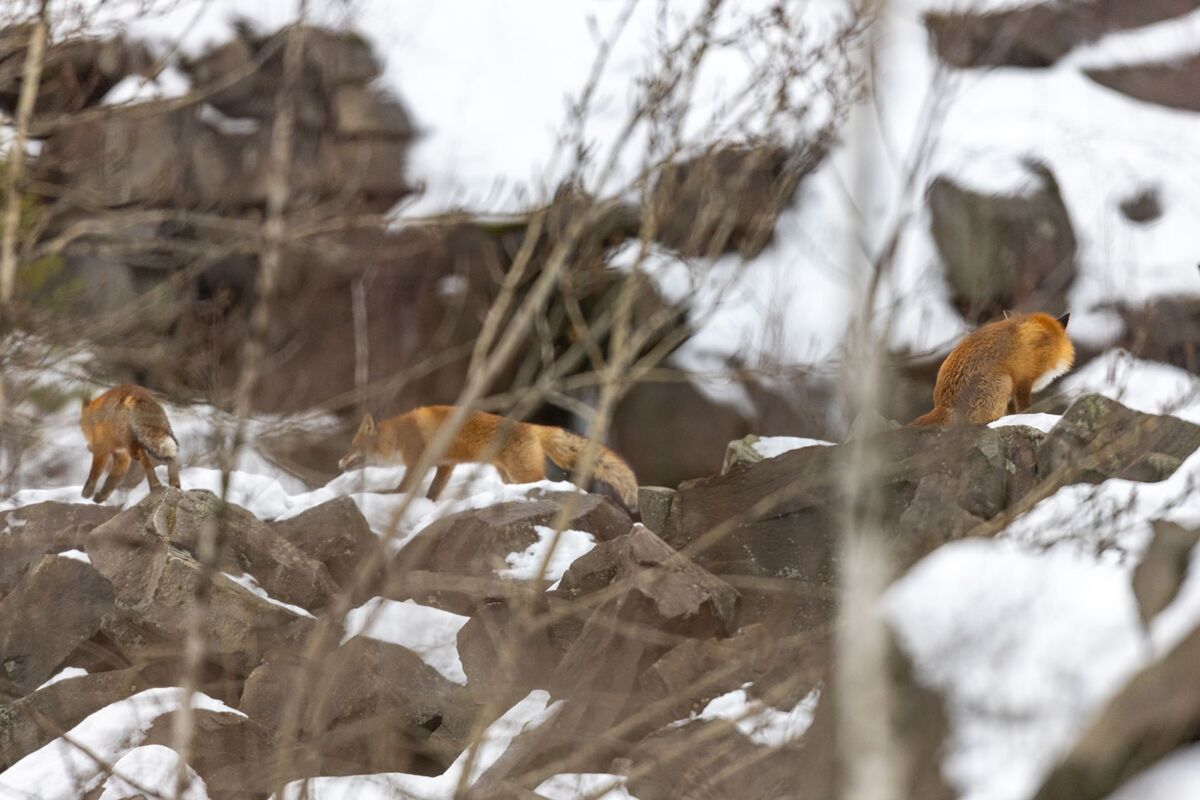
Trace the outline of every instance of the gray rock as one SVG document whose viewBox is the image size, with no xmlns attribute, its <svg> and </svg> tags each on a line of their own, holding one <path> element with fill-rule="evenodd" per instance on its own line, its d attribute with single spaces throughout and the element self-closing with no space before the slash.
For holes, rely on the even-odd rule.
<svg viewBox="0 0 1200 800">
<path fill-rule="evenodd" d="M 360 568 L 371 559 L 382 557 L 380 539 L 373 533 L 358 507 L 349 497 L 339 497 L 316 506 L 288 519 L 268 523 L 269 528 L 305 555 L 323 564 L 336 584 L 343 589 L 351 586 Z M 367 576 L 367 582 L 355 595 L 359 596 L 376 586 L 379 578 Z"/>
<path fill-rule="evenodd" d="M 96 526 L 109 520 L 118 513 L 118 509 L 87 503 L 63 503 L 49 501 L 0 512 L 0 599 L 8 593 L 43 555 L 84 548 L 87 534 Z"/>
<path fill-rule="evenodd" d="M 1153 536 L 1141 560 L 1132 573 L 1132 587 L 1143 625 L 1149 626 L 1154 617 L 1173 601 L 1188 575 L 1193 550 L 1200 541 L 1200 529 L 1189 530 L 1175 523 L 1155 520 L 1152 524 Z"/>
<path fill-rule="evenodd" d="M 103 619 L 115 615 L 113 587 L 91 566 L 79 560 L 47 554 L 39 561 L 9 595 L 0 602 L 0 692 L 19 697 L 31 692 L 57 672 L 72 653 L 100 630 Z"/>
</svg>

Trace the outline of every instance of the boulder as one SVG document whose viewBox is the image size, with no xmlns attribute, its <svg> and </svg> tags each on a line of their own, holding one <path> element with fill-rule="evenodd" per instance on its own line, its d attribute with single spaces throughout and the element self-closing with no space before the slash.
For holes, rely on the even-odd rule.
<svg viewBox="0 0 1200 800">
<path fill-rule="evenodd" d="M 1108 2 L 1099 3 L 1086 0 L 1068 0 L 1064 2 L 1042 2 L 1011 9 L 984 12 L 965 10 L 928 12 L 925 16 L 925 24 L 931 35 L 935 50 L 943 62 L 956 67 L 1009 66 L 1038 68 L 1050 66 L 1077 46 L 1094 41 L 1107 33 L 1135 28 L 1190 13 L 1196 8 L 1194 0 L 1140 0 L 1136 3 Z"/>
<path fill-rule="evenodd" d="M 1123 216 L 1132 222 L 1140 224 L 1148 224 L 1160 219 L 1163 214 L 1163 208 L 1159 190 L 1155 187 L 1147 187 L 1131 195 L 1120 201 L 1119 207 Z"/>
<path fill-rule="evenodd" d="M 270 730 L 278 730 L 289 702 L 300 692 L 308 699 L 301 708 L 300 740 L 319 763 L 319 774 L 355 774 L 396 771 L 431 775 L 440 774 L 468 744 L 477 709 L 467 688 L 450 682 L 407 648 L 361 636 L 352 638 L 313 666 L 316 683 L 307 683 L 304 668 L 296 662 L 278 659 L 263 664 L 248 678 L 239 707 Z"/>
<path fill-rule="evenodd" d="M 819 164 L 827 150 L 826 133 L 797 152 L 778 146 L 722 146 L 685 161 L 668 163 L 658 173 L 648 201 L 653 209 L 647 216 L 658 225 L 652 234 L 657 240 L 685 256 L 700 257 L 735 251 L 747 259 L 758 255 L 769 242 L 779 215 L 790 203 L 801 180 Z"/>
<path fill-rule="evenodd" d="M 516 701 L 534 689 L 548 688 L 551 676 L 570 642 L 561 640 L 550 627 L 538 627 L 531 630 L 516 623 L 514 607 L 529 609 L 530 621 L 549 610 L 548 598 L 541 595 L 527 605 L 495 601 L 484 603 L 458 631 L 457 647 L 470 692 L 478 703 Z"/>
<path fill-rule="evenodd" d="M 148 536 L 160 538 L 171 547 L 193 555 L 198 553 L 205 526 L 219 522 L 220 544 L 219 564 L 221 569 L 237 574 L 247 571 L 272 598 L 313 610 L 326 606 L 337 588 L 323 564 L 308 556 L 265 523 L 246 510 L 232 503 L 224 503 L 213 493 L 203 490 L 182 491 L 168 486 L 162 493 L 155 493 L 106 524 L 103 531 L 94 532 L 104 539 L 119 531 L 144 530 Z"/>
<path fill-rule="evenodd" d="M 107 521 L 118 513 L 118 509 L 89 503 L 64 503 L 48 501 L 0 512 L 0 598 L 9 593 L 30 568 L 46 554 L 84 548 L 87 534 L 96 526 Z"/>
<path fill-rule="evenodd" d="M 73 113 L 94 106 L 120 81 L 133 74 L 148 74 L 155 63 L 153 55 L 144 45 L 121 36 L 105 38 L 75 36 L 49 43 L 43 58 L 43 69 L 34 107 L 37 116 Z M 0 29 L 0 111 L 12 118 L 16 109 L 32 24 L 19 24 Z"/>
<path fill-rule="evenodd" d="M 410 540 L 395 558 L 386 596 L 396 600 L 413 599 L 467 615 L 491 597 L 503 597 L 509 594 L 505 585 L 511 583 L 515 592 L 522 591 L 518 581 L 478 581 L 482 596 L 464 590 L 464 584 L 453 580 L 459 577 L 490 579 L 509 566 L 505 557 L 524 550 L 539 541 L 538 527 L 552 527 L 566 501 L 573 504 L 564 529 L 589 532 L 599 541 L 609 541 L 628 532 L 632 524 L 628 515 L 613 501 L 602 495 L 549 492 L 531 500 L 513 501 L 461 512 L 435 521 Z M 415 572 L 418 578 L 444 576 L 448 578 L 446 591 L 431 590 L 423 580 L 409 581 L 406 577 Z"/>
<path fill-rule="evenodd" d="M 508 784 L 530 789 L 557 772 L 604 772 L 604 766 L 641 737 L 668 721 L 678 699 L 654 696 L 664 685 L 663 670 L 648 680 L 644 692 L 638 678 L 672 648 L 690 639 L 706 639 L 731 634 L 737 592 L 673 551 L 646 528 L 637 525 L 629 535 L 599 545 L 573 563 L 550 596 L 573 603 L 583 624 L 546 682 L 552 696 L 565 700 L 539 727 L 523 732 L 496 763 L 481 776 L 475 788 L 490 789 Z"/>
<path fill-rule="evenodd" d="M 0 704 L 0 772 L 55 739 L 63 731 L 69 730 L 94 712 L 149 688 L 172 685 L 179 675 L 173 667 L 165 664 L 149 664 L 130 668 L 84 675 L 58 681 L 9 704 Z"/>
<path fill-rule="evenodd" d="M 1148 482 L 1161 481 L 1170 476 L 1180 464 L 1200 446 L 1200 426 L 1173 417 L 1147 414 L 1129 409 L 1115 401 L 1099 395 L 1084 395 L 1072 405 L 1039 446 L 1037 457 L 1039 474 L 1046 475 L 1060 469 L 1070 469 L 1073 482 L 1099 483 L 1111 477 Z M 1089 459 L 1080 458 L 1088 453 Z"/>
<path fill-rule="evenodd" d="M 277 758 L 276 743 L 267 729 L 241 714 L 197 709 L 192 712 L 190 749 L 188 764 L 204 782 L 209 800 L 238 800 L 249 797 L 267 797 L 273 789 L 270 766 Z M 173 727 L 178 711 L 160 715 L 150 725 L 142 744 L 171 747 L 175 744 Z"/>
<path fill-rule="evenodd" d="M 1132 572 L 1131 583 L 1142 622 L 1148 628 L 1155 616 L 1169 605 L 1174 600 L 1189 574 L 1192 554 L 1200 540 L 1200 528 L 1190 530 L 1172 522 L 1158 520 L 1152 523 L 1153 536 L 1141 560 Z"/>
<path fill-rule="evenodd" d="M 1137 357 L 1170 364 L 1200 375 L 1200 299 L 1184 297 L 1161 297 L 1139 305 L 1116 303 L 1107 307 L 1120 316 L 1123 330 L 1115 343 Z"/>
<path fill-rule="evenodd" d="M 1048 773 L 1033 800 L 1102 800 L 1135 775 L 1200 735 L 1200 684 L 1194 678 L 1200 671 L 1200 628 L 1193 631 L 1160 660 L 1153 662 L 1132 678 L 1093 720 L 1071 748 Z"/>
<path fill-rule="evenodd" d="M 183 518 L 199 509 L 212 509 L 206 492 L 185 492 L 169 489 L 151 496 L 91 532 L 86 549 L 94 567 L 112 584 L 119 616 L 146 635 L 178 646 L 187 628 L 187 617 L 204 580 L 209 605 L 203 623 L 207 655 L 235 675 L 246 675 L 274 649 L 294 647 L 312 628 L 312 621 L 256 595 L 221 573 L 208 579 L 198 561 L 180 545 L 189 537 L 174 538 L 173 531 L 198 531 L 197 521 Z M 185 502 L 179 502 L 187 495 L 199 496 Z"/>
<path fill-rule="evenodd" d="M 1190 111 L 1200 111 L 1200 88 L 1197 84 L 1200 79 L 1200 55 L 1192 55 L 1161 63 L 1142 63 L 1102 69 L 1086 69 L 1083 73 L 1097 83 L 1138 100 L 1172 108 Z"/>
<path fill-rule="evenodd" d="M 380 555 L 380 540 L 370 529 L 358 506 L 348 497 L 339 497 L 316 506 L 290 518 L 269 523 L 267 527 L 306 556 L 324 565 L 335 584 L 344 589 L 351 586 L 361 565 Z M 368 576 L 368 583 L 359 590 L 359 595 L 374 586 L 378 578 L 372 579 Z"/>
<path fill-rule="evenodd" d="M 1003 195 L 980 192 L 957 184 L 948 177 L 935 178 L 927 192 L 931 231 L 944 267 L 956 307 L 971 325 L 1000 317 L 1004 310 L 1038 310 L 1059 314 L 1065 310 L 1066 294 L 1075 277 L 1077 243 L 1071 220 L 1052 172 L 1039 162 L 1026 162 L 1025 167 L 1031 175 L 1032 188 L 1019 194 Z"/>
<path fill-rule="evenodd" d="M 394 98 L 380 91 L 366 88 L 360 85 L 344 84 L 334 89 L 331 99 L 334 130 L 336 135 L 343 138 L 358 137 L 376 137 L 408 140 L 415 136 L 415 128 L 405 108 Z"/>
<path fill-rule="evenodd" d="M 0 692 L 19 697 L 31 692 L 56 673 L 75 650 L 99 631 L 104 618 L 115 615 L 113 587 L 91 565 L 75 559 L 49 555 L 42 557 L 0 605 Z"/>
</svg>

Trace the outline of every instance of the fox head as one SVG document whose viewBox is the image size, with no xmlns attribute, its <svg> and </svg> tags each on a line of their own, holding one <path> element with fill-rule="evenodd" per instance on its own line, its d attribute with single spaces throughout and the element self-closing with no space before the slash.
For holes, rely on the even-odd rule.
<svg viewBox="0 0 1200 800">
<path fill-rule="evenodd" d="M 379 436 L 377 424 L 371 414 L 366 414 L 363 419 L 353 438 L 350 451 L 338 461 L 338 466 L 343 471 L 359 468 L 370 464 L 378 454 L 378 442 Z"/>
</svg>

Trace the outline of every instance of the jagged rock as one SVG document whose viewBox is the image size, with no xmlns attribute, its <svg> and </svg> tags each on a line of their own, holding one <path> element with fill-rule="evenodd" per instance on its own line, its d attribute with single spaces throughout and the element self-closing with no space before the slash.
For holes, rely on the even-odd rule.
<svg viewBox="0 0 1200 800">
<path fill-rule="evenodd" d="M 359 568 L 370 559 L 379 555 L 380 543 L 355 503 L 348 497 L 339 497 L 316 506 L 288 519 L 269 523 L 269 528 L 310 558 L 323 563 L 334 581 L 343 589 L 352 585 Z M 376 585 L 378 577 L 368 576 L 368 582 L 356 593 L 356 597 Z"/>
<path fill-rule="evenodd" d="M 1132 587 L 1142 622 L 1147 627 L 1155 616 L 1169 605 L 1178 593 L 1188 574 L 1193 550 L 1200 541 L 1200 529 L 1189 530 L 1175 523 L 1160 520 L 1152 522 L 1153 536 L 1141 560 L 1132 573 Z"/>
<path fill-rule="evenodd" d="M 75 559 L 48 555 L 42 557 L 0 605 L 0 693 L 21 696 L 31 692 L 57 672 L 71 653 L 99 631 L 104 617 L 115 615 L 113 587 L 90 565 Z"/>
<path fill-rule="evenodd" d="M 334 90 L 332 97 L 332 107 L 334 130 L 339 137 L 373 137 L 409 139 L 415 135 L 414 127 L 406 110 L 396 99 L 381 92 L 354 85 L 341 85 Z"/>
<path fill-rule="evenodd" d="M 44 53 L 42 74 L 33 112 L 40 116 L 75 112 L 97 104 L 121 79 L 134 74 L 146 74 L 154 64 L 155 58 L 145 46 L 120 36 L 109 38 L 75 37 L 49 44 Z M 16 109 L 32 25 L 22 24 L 0 29 L 0 110 L 11 117 Z"/>
<path fill-rule="evenodd" d="M 962 315 L 973 324 L 999 317 L 1004 310 L 1039 310 L 1058 314 L 1065 310 L 1065 296 L 1075 277 L 1077 244 L 1072 223 L 1052 172 L 1040 163 L 1027 163 L 1026 167 L 1035 181 L 1034 189 L 1012 196 L 981 193 L 959 185 L 944 176 L 934 179 L 928 190 L 931 231 L 946 272 L 955 304 Z"/>
<path fill-rule="evenodd" d="M 743 395 L 747 403 L 716 400 L 680 373 L 677 380 L 635 383 L 619 402 L 612 421 L 612 446 L 628 461 L 642 483 L 673 487 L 688 480 L 720 473 L 727 444 L 750 434 L 762 436 L 783 435 L 830 439 L 836 435 L 826 410 L 835 402 L 832 385 L 822 376 L 805 375 L 779 385 L 748 376 L 726 391 L 734 397 Z M 731 363 L 729 369 L 736 372 L 742 365 Z"/>
<path fill-rule="evenodd" d="M 1119 315 L 1123 324 L 1123 330 L 1116 343 L 1137 357 L 1164 362 L 1200 374 L 1200 299 L 1183 297 L 1161 297 L 1141 305 L 1116 303 L 1108 307 Z"/>
<path fill-rule="evenodd" d="M 748 259 L 758 255 L 769 242 L 781 211 L 790 203 L 801 180 L 821 162 L 828 147 L 823 136 L 798 153 L 775 146 L 724 146 L 686 161 L 667 164 L 660 170 L 649 199 L 658 228 L 653 234 L 662 243 L 686 256 L 701 257 L 736 251 Z"/>
<path fill-rule="evenodd" d="M 598 605 L 584 617 L 583 625 L 547 681 L 551 695 L 566 700 L 543 724 L 522 734 L 475 785 L 480 790 L 510 784 L 530 789 L 557 772 L 597 771 L 637 739 L 669 721 L 675 698 L 647 706 L 664 684 L 662 672 L 646 680 L 647 695 L 639 687 L 639 677 L 673 647 L 689 639 L 704 639 L 731 634 L 737 592 L 673 551 L 646 528 L 637 525 L 629 535 L 600 544 L 572 564 L 551 596 L 576 603 L 583 612 L 590 608 L 589 598 L 598 598 Z"/>
<path fill-rule="evenodd" d="M 117 509 L 89 503 L 63 503 L 49 501 L 0 512 L 0 598 L 4 597 L 43 555 L 84 548 L 87 534 L 96 526 L 110 519 L 118 513 Z"/>
<path fill-rule="evenodd" d="M 1194 677 L 1200 673 L 1200 630 L 1194 630 L 1168 654 L 1136 674 L 1094 719 L 1071 749 L 1058 762 L 1045 778 L 1033 800 L 1102 800 L 1136 774 L 1200 735 L 1200 684 Z"/>
<path fill-rule="evenodd" d="M 1119 207 L 1123 215 L 1132 222 L 1143 224 L 1153 222 L 1162 217 L 1163 210 L 1159 192 L 1156 188 L 1146 188 L 1120 201 Z"/>
<path fill-rule="evenodd" d="M 1102 69 L 1088 69 L 1083 72 L 1091 79 L 1104 86 L 1136 99 L 1168 107 L 1192 111 L 1200 111 L 1200 55 L 1194 55 L 1162 63 L 1146 63 Z"/>
<path fill-rule="evenodd" d="M 87 552 L 95 568 L 113 585 L 119 616 L 155 637 L 178 644 L 186 629 L 186 618 L 203 576 L 200 563 L 183 547 L 199 529 L 197 518 L 188 519 L 196 511 L 212 510 L 207 491 L 185 492 L 169 489 L 155 494 L 92 531 L 87 540 Z M 313 622 L 255 595 L 225 575 L 216 575 L 208 588 L 209 607 L 203 623 L 207 654 L 235 674 L 246 674 L 274 649 L 294 645 L 308 633 Z"/>
<path fill-rule="evenodd" d="M 353 638 L 312 666 L 319 678 L 302 696 L 311 698 L 301 710 L 301 739 L 320 762 L 320 774 L 356 774 L 385 771 L 440 774 L 469 742 L 476 709 L 468 689 L 450 682 L 405 647 L 360 636 Z M 305 669 L 295 662 L 276 660 L 262 665 L 248 678 L 239 708 L 270 729 L 276 731 L 289 701 L 304 689 Z"/>
<path fill-rule="evenodd" d="M 162 664 L 150 664 L 125 669 L 85 675 L 61 680 L 9 704 L 0 704 L 0 772 L 56 738 L 60 731 L 69 730 L 88 716 L 104 707 L 129 697 L 148 688 L 171 685 L 177 678 L 177 671 Z"/>
<path fill-rule="evenodd" d="M 205 99 L 228 117 L 266 119 L 273 118 L 277 108 L 276 93 L 283 80 L 283 52 L 288 29 L 265 35 L 241 23 L 236 40 L 212 49 L 195 59 L 181 59 L 181 67 L 199 89 L 220 86 Z M 305 33 L 303 64 L 297 92 L 297 124 L 310 128 L 325 127 L 328 116 L 327 98 L 343 85 L 365 85 L 380 75 L 381 67 L 368 42 L 356 33 L 308 26 Z"/>
<path fill-rule="evenodd" d="M 590 532 L 600 541 L 608 541 L 627 533 L 632 523 L 627 514 L 611 500 L 600 495 L 551 492 L 531 501 L 514 501 L 462 512 L 438 520 L 422 530 L 396 556 L 392 568 L 394 577 L 389 583 L 385 596 L 395 600 L 414 599 L 468 615 L 495 593 L 487 592 L 481 596 L 453 587 L 455 577 L 494 578 L 497 572 L 509 568 L 505 557 L 525 550 L 539 540 L 538 527 L 553 525 L 564 503 L 570 500 L 574 505 L 563 529 Z M 406 581 L 406 575 L 413 572 L 448 578 L 446 591 L 416 594 L 421 585 Z M 502 588 L 488 582 L 484 587 Z M 521 590 L 514 580 L 515 591 Z"/>
<path fill-rule="evenodd" d="M 514 620 L 513 604 L 493 600 L 482 605 L 460 629 L 457 636 L 457 647 L 469 689 L 477 702 L 516 701 L 534 689 L 546 687 L 569 642 L 557 641 L 552 628 L 540 626 L 520 636 Z M 517 608 L 527 608 L 531 619 L 548 611 L 547 597 L 542 595 Z"/>
<path fill-rule="evenodd" d="M 239 800 L 246 797 L 267 796 L 273 790 L 270 766 L 277 757 L 276 743 L 268 730 L 247 717 L 232 713 L 197 709 L 192 712 L 190 749 L 188 764 L 204 781 L 210 800 Z M 174 747 L 173 725 L 178 712 L 171 712 L 157 717 L 149 727 L 142 744 Z"/>
<path fill-rule="evenodd" d="M 985 12 L 969 11 L 930 12 L 925 15 L 925 24 L 932 37 L 936 52 L 945 63 L 958 67 L 1000 66 L 1049 67 L 1076 46 L 1096 40 L 1106 33 L 1134 28 L 1187 14 L 1196 8 L 1195 0 L 1140 0 L 1134 3 L 1070 0 L 1066 2 L 1044 2 L 1019 8 Z"/>
<path fill-rule="evenodd" d="M 666 519 L 675 490 L 671 488 L 658 486 L 639 486 L 638 493 L 638 509 L 642 524 L 653 532 L 660 532 Z"/>
<path fill-rule="evenodd" d="M 639 743 L 629 756 L 632 763 L 628 785 L 630 793 L 641 800 L 671 800 L 683 797 L 699 800 L 731 800 L 784 797 L 784 778 L 795 756 L 795 748 L 773 749 L 753 742 L 731 722 L 723 720 L 693 720 L 678 726 L 658 731 Z"/>
<path fill-rule="evenodd" d="M 165 539 L 169 545 L 193 555 L 198 553 L 205 526 L 218 519 L 222 546 L 219 562 L 222 569 L 237 574 L 248 572 L 271 597 L 312 610 L 323 608 L 337 589 L 323 563 L 307 556 L 277 532 L 244 509 L 232 503 L 223 504 L 217 496 L 205 490 L 183 491 L 169 487 L 162 492 L 153 494 L 106 525 L 105 531 L 143 529 Z"/>
<path fill-rule="evenodd" d="M 1200 446 L 1200 426 L 1169 416 L 1153 415 L 1135 411 L 1100 395 L 1085 395 L 1072 405 L 1039 446 L 1037 458 L 1039 473 L 1045 475 L 1059 469 L 1072 469 L 1073 482 L 1099 483 L 1111 477 L 1145 481 L 1158 481 L 1169 477 L 1177 466 Z M 1089 453 L 1087 460 L 1080 457 Z"/>
</svg>

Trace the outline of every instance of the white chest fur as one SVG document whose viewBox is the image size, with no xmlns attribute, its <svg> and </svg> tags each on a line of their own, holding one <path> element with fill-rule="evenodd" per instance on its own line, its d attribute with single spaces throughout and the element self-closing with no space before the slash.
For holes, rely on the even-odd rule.
<svg viewBox="0 0 1200 800">
<path fill-rule="evenodd" d="M 1032 388 L 1032 392 L 1039 392 L 1045 388 L 1057 378 L 1069 371 L 1071 363 L 1065 359 L 1059 361 L 1055 367 L 1047 371 L 1038 377 L 1033 383 Z"/>
</svg>

